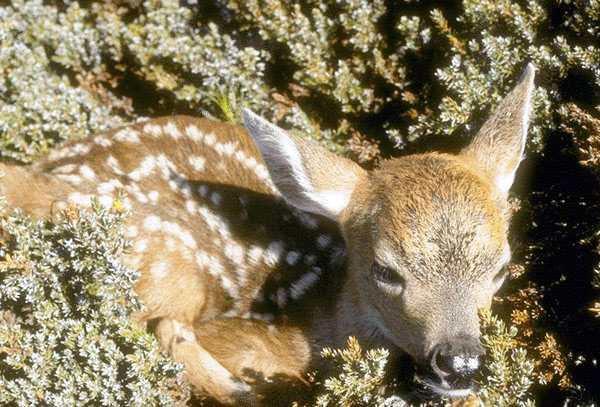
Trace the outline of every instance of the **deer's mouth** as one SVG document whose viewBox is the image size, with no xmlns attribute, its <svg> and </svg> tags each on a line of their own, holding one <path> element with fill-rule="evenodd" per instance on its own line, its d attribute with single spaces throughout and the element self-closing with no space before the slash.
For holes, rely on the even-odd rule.
<svg viewBox="0 0 600 407">
<path fill-rule="evenodd" d="M 469 396 L 473 394 L 475 390 L 471 387 L 463 388 L 454 388 L 444 381 L 437 383 L 430 379 L 424 379 L 419 383 L 432 393 L 438 396 L 454 399 L 459 398 L 464 398 Z"/>
<path fill-rule="evenodd" d="M 437 397 L 454 399 L 465 398 L 474 394 L 477 389 L 476 383 L 470 380 L 467 382 L 462 380 L 456 381 L 449 380 L 446 378 L 441 378 L 437 375 L 420 367 L 418 367 L 414 375 L 414 379 L 415 385 L 419 386 L 422 390 L 416 392 L 427 398 L 427 395 Z"/>
</svg>

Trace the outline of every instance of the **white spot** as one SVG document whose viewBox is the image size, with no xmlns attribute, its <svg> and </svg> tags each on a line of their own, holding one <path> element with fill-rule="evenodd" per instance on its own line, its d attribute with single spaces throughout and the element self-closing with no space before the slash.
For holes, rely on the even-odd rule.
<svg viewBox="0 0 600 407">
<path fill-rule="evenodd" d="M 107 159 L 107 164 L 115 173 L 119 175 L 123 175 L 124 173 L 118 161 L 114 156 L 110 155 L 109 155 Z"/>
<path fill-rule="evenodd" d="M 196 142 L 200 142 L 202 140 L 203 136 L 203 135 L 195 125 L 188 125 L 185 130 L 185 134 L 191 139 Z"/>
<path fill-rule="evenodd" d="M 127 197 L 126 197 L 122 199 L 122 205 L 125 210 L 130 211 L 132 208 L 131 200 Z"/>
<path fill-rule="evenodd" d="M 209 255 L 203 251 L 199 251 L 196 255 L 196 261 L 200 268 L 206 270 L 213 276 L 219 279 L 222 286 L 231 298 L 237 299 L 239 295 L 237 288 L 233 282 L 225 275 L 223 267 L 219 259 L 214 256 Z"/>
<path fill-rule="evenodd" d="M 277 295 L 276 300 L 278 307 L 283 308 L 287 303 L 287 295 L 285 289 L 282 287 L 280 287 L 277 291 Z"/>
<path fill-rule="evenodd" d="M 246 160 L 245 158 L 244 162 L 247 168 L 252 169 L 258 164 L 257 160 L 253 157 L 246 157 Z"/>
<path fill-rule="evenodd" d="M 155 264 L 151 267 L 150 271 L 152 275 L 155 279 L 160 279 L 164 278 L 167 274 L 168 266 L 168 264 L 164 262 L 160 262 Z"/>
<path fill-rule="evenodd" d="M 237 149 L 237 143 L 231 142 L 227 142 L 229 143 L 224 144 L 223 149 L 223 153 L 227 156 L 231 157 Z"/>
<path fill-rule="evenodd" d="M 143 203 L 147 203 L 148 199 L 146 195 L 144 194 L 136 183 L 132 183 L 128 185 L 127 185 L 125 189 L 128 193 L 134 197 L 137 201 Z"/>
<path fill-rule="evenodd" d="M 115 186 L 110 182 L 103 182 L 99 184 L 98 184 L 96 189 L 98 193 L 105 194 L 109 194 L 113 192 L 115 188 Z"/>
<path fill-rule="evenodd" d="M 92 146 L 87 144 L 78 143 L 78 144 L 73 145 L 69 150 L 69 156 L 84 155 L 88 154 L 91 150 Z"/>
<path fill-rule="evenodd" d="M 136 242 L 133 247 L 134 252 L 141 253 L 145 252 L 148 246 L 148 244 L 147 240 L 143 239 L 142 240 L 136 241 Z"/>
<path fill-rule="evenodd" d="M 192 189 L 189 183 L 187 182 L 185 182 L 180 188 L 180 190 L 182 194 L 184 197 L 188 197 L 191 196 L 192 192 Z"/>
<path fill-rule="evenodd" d="M 172 123 L 173 122 L 168 122 L 167 124 L 163 129 L 166 134 L 170 136 L 174 139 L 176 140 L 180 138 L 182 134 L 181 133 L 177 127 L 177 126 Z"/>
<path fill-rule="evenodd" d="M 213 146 L 216 141 L 216 138 L 214 134 L 213 133 L 209 133 L 204 135 L 204 143 L 209 146 Z"/>
<path fill-rule="evenodd" d="M 111 196 L 107 195 L 100 195 L 98 198 L 98 200 L 99 204 L 108 209 L 109 208 L 111 208 L 113 204 L 113 199 Z"/>
<path fill-rule="evenodd" d="M 259 179 L 269 186 L 273 193 L 279 196 L 279 192 L 274 185 L 270 177 L 267 169 L 264 165 L 260 163 L 253 157 L 247 156 L 243 151 L 239 150 L 234 155 L 237 161 L 238 161 L 247 169 L 254 172 Z"/>
<path fill-rule="evenodd" d="M 260 320 L 268 322 L 270 322 L 274 320 L 274 315 L 270 314 L 259 313 L 255 312 L 250 312 L 250 318 L 253 319 Z"/>
<path fill-rule="evenodd" d="M 223 237 L 229 237 L 230 233 L 230 227 L 227 221 L 223 218 L 217 215 L 212 212 L 205 206 L 199 206 L 198 212 L 202 218 L 212 231 L 216 231 Z"/>
<path fill-rule="evenodd" d="M 258 177 L 263 180 L 266 181 L 271 181 L 267 168 L 263 164 L 259 164 L 255 167 L 255 171 Z"/>
<path fill-rule="evenodd" d="M 139 133 L 130 128 L 125 128 L 116 132 L 114 136 L 114 139 L 120 142 L 136 143 L 140 143 Z"/>
<path fill-rule="evenodd" d="M 152 232 L 157 231 L 159 230 L 161 226 L 161 222 L 160 218 L 154 215 L 150 215 L 144 219 L 143 226 L 145 230 Z"/>
<path fill-rule="evenodd" d="M 329 246 L 331 244 L 332 240 L 331 236 L 327 234 L 322 234 L 317 237 L 316 242 L 317 245 L 319 249 L 323 250 Z"/>
<path fill-rule="evenodd" d="M 206 196 L 208 192 L 208 188 L 206 185 L 202 184 L 203 185 L 198 186 L 197 190 L 199 195 L 202 197 L 206 197 Z"/>
<path fill-rule="evenodd" d="M 198 156 L 191 156 L 188 160 L 189 162 L 192 166 L 194 170 L 199 171 L 199 172 L 204 170 L 206 159 L 202 157 Z"/>
<path fill-rule="evenodd" d="M 176 236 L 180 234 L 181 233 L 181 229 L 179 225 L 173 222 L 163 221 L 162 223 L 161 221 L 161 226 L 162 230 Z"/>
<path fill-rule="evenodd" d="M 201 250 L 196 253 L 196 254 L 195 258 L 196 262 L 202 269 L 207 268 L 210 263 L 210 256 L 205 252 Z"/>
<path fill-rule="evenodd" d="M 266 251 L 264 258 L 266 265 L 273 266 L 279 262 L 284 251 L 284 245 L 282 241 L 275 241 L 270 243 Z"/>
<path fill-rule="evenodd" d="M 296 265 L 300 257 L 300 253 L 299 253 L 295 251 L 289 251 L 286 255 L 285 262 L 291 266 Z"/>
<path fill-rule="evenodd" d="M 96 175 L 93 169 L 90 167 L 86 165 L 82 165 L 79 170 L 79 172 L 81 175 L 83 177 L 89 180 L 94 180 L 96 176 Z"/>
<path fill-rule="evenodd" d="M 65 174 L 72 173 L 77 167 L 77 165 L 75 164 L 65 164 L 67 165 L 60 166 L 52 170 L 52 173 L 60 173 Z"/>
<path fill-rule="evenodd" d="M 156 164 L 156 159 L 152 156 L 148 156 L 141 162 L 140 166 L 128 174 L 129 177 L 135 181 L 140 181 L 144 177 L 150 176 Z"/>
<path fill-rule="evenodd" d="M 162 173 L 164 179 L 170 179 L 175 176 L 179 178 L 184 179 L 179 173 L 175 164 L 168 159 L 164 154 L 160 154 L 156 159 L 158 166 Z"/>
<path fill-rule="evenodd" d="M 160 195 L 158 191 L 154 190 L 151 190 L 147 195 L 151 202 L 155 204 L 157 203 Z"/>
<path fill-rule="evenodd" d="M 296 281 L 290 285 L 290 293 L 291 297 L 295 300 L 301 297 L 309 288 L 315 284 L 319 277 L 319 274 L 314 272 L 309 272 L 304 275 Z"/>
<path fill-rule="evenodd" d="M 250 313 L 245 313 L 245 314 L 240 316 L 239 311 L 236 309 L 229 309 L 229 310 L 221 315 L 223 317 L 229 318 L 234 317 L 248 318 L 249 314 Z"/>
<path fill-rule="evenodd" d="M 196 241 L 193 237 L 192 234 L 188 231 L 182 231 L 180 235 L 179 236 L 180 240 L 187 246 L 194 249 L 198 246 L 197 245 Z"/>
<path fill-rule="evenodd" d="M 222 196 L 221 194 L 217 192 L 213 192 L 210 197 L 211 201 L 215 206 L 219 206 L 221 204 L 222 200 Z"/>
<path fill-rule="evenodd" d="M 85 206 L 91 206 L 91 203 L 92 195 L 85 195 L 78 192 L 73 192 L 68 196 L 68 200 L 78 205 Z"/>
<path fill-rule="evenodd" d="M 319 222 L 315 217 L 308 213 L 294 208 L 293 211 L 294 216 L 298 219 L 303 226 L 311 230 L 315 230 L 319 227 Z"/>
<path fill-rule="evenodd" d="M 81 177 L 77 175 L 69 174 L 57 174 L 56 176 L 57 178 L 67 182 L 75 185 L 79 185 L 82 181 Z"/>
<path fill-rule="evenodd" d="M 241 205 L 246 206 L 248 205 L 249 201 L 248 197 L 244 195 L 240 195 L 238 198 L 239 201 Z"/>
<path fill-rule="evenodd" d="M 112 141 L 108 138 L 104 136 L 99 135 L 94 138 L 94 143 L 106 148 L 108 148 L 112 146 L 113 145 Z"/>
<path fill-rule="evenodd" d="M 115 189 L 119 188 L 120 189 L 124 188 L 123 184 L 117 179 L 112 179 L 106 182 L 103 182 L 97 185 L 97 192 L 103 194 L 108 194 L 112 193 Z"/>
<path fill-rule="evenodd" d="M 63 148 L 63 149 L 53 151 L 48 154 L 47 159 L 51 161 L 58 160 L 59 160 L 66 157 L 67 155 L 67 150 Z"/>
<path fill-rule="evenodd" d="M 187 211 L 193 214 L 195 214 L 197 210 L 197 205 L 195 201 L 193 200 L 186 200 L 185 202 L 185 206 Z"/>
<path fill-rule="evenodd" d="M 124 233 L 126 238 L 133 238 L 138 236 L 139 232 L 137 227 L 133 225 L 130 225 L 125 228 L 125 232 Z"/>
<path fill-rule="evenodd" d="M 178 238 L 187 246 L 195 249 L 197 245 L 195 240 L 189 231 L 185 231 L 179 224 L 173 222 L 163 221 L 160 225 L 161 230 L 165 232 L 169 233 Z"/>
<path fill-rule="evenodd" d="M 176 249 L 177 247 L 176 241 L 172 238 L 167 238 L 166 241 L 166 245 L 168 249 L 172 251 Z"/>
<path fill-rule="evenodd" d="M 156 138 L 160 136 L 162 133 L 162 128 L 158 125 L 149 123 L 145 125 L 144 124 L 143 130 L 146 134 L 147 133 Z"/>
<path fill-rule="evenodd" d="M 453 356 L 452 359 L 452 367 L 454 371 L 459 371 L 467 369 L 473 371 L 479 369 L 480 362 L 477 357 L 467 357 L 467 358 L 460 356 Z"/>
<path fill-rule="evenodd" d="M 225 256 L 235 263 L 239 265 L 244 265 L 244 256 L 245 255 L 243 246 L 235 242 L 231 241 L 225 245 Z"/>
<path fill-rule="evenodd" d="M 251 246 L 251 247 L 248 251 L 248 260 L 252 265 L 256 265 L 260 263 L 264 255 L 264 251 L 261 247 L 257 246 Z"/>
<path fill-rule="evenodd" d="M 236 144 L 235 144 L 231 142 L 230 142 L 222 144 L 223 143 L 216 143 L 214 147 L 216 152 L 220 155 L 222 155 L 230 157 L 233 155 L 236 150 Z"/>
</svg>

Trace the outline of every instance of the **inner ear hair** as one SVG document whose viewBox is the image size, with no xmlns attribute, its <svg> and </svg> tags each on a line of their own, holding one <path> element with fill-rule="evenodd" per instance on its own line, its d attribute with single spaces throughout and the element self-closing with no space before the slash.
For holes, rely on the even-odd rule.
<svg viewBox="0 0 600 407">
<path fill-rule="evenodd" d="M 484 123 L 470 144 L 460 154 L 469 159 L 488 174 L 499 191 L 506 194 L 510 188 L 514 180 L 515 173 L 522 159 L 524 151 L 528 127 L 532 109 L 532 96 L 534 88 L 535 69 L 532 64 L 528 64 L 524 72 L 511 92 L 505 97 L 492 114 Z"/>
<path fill-rule="evenodd" d="M 243 109 L 243 115 L 244 123 L 261 153 L 272 179 L 279 191 L 287 202 L 300 209 L 319 214 L 336 219 L 348 205 L 352 193 L 359 180 L 366 173 L 359 166 L 350 160 L 337 156 L 325 149 L 299 137 L 291 134 L 271 123 L 247 109 Z"/>
</svg>

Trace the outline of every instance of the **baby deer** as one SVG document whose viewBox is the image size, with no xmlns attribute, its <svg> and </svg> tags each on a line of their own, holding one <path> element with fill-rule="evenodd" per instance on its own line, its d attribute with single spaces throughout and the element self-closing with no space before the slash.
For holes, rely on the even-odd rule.
<svg viewBox="0 0 600 407">
<path fill-rule="evenodd" d="M 53 209 L 69 201 L 88 206 L 92 197 L 107 205 L 124 192 L 123 206 L 130 211 L 123 231 L 132 244 L 124 260 L 142 273 L 135 289 L 145 305 L 145 312 L 134 316 L 142 321 L 155 321 L 157 338 L 174 359 L 182 363 L 195 389 L 226 405 L 263 405 L 282 382 L 286 391 L 305 381 L 305 373 L 322 367 L 318 353 L 324 346 L 342 347 L 351 334 L 366 348 L 385 347 L 393 354 L 408 353 L 423 367 L 423 382 L 432 392 L 451 397 L 468 395 L 483 358 L 477 309 L 488 305 L 505 278 L 503 268 L 511 257 L 507 237 L 509 212 L 506 198 L 523 154 L 531 107 L 534 71 L 530 64 L 519 81 L 460 154 L 425 153 L 387 160 L 370 173 L 352 162 L 291 134 L 247 110 L 243 111 L 244 127 L 182 116 L 157 118 L 66 144 L 28 168 L 3 165 L 2 192 L 11 207 L 19 207 L 35 217 L 48 217 Z"/>
</svg>

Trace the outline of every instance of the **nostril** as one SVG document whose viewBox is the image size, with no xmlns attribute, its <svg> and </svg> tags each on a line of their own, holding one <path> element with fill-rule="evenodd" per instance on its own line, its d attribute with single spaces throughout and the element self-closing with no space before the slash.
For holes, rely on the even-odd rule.
<svg viewBox="0 0 600 407">
<path fill-rule="evenodd" d="M 448 375 L 451 374 L 455 373 L 452 367 L 452 361 L 447 357 L 442 356 L 439 352 L 436 356 L 435 361 L 436 366 L 438 370 Z"/>
<path fill-rule="evenodd" d="M 451 362 L 448 358 L 443 355 L 441 347 L 437 346 L 434 349 L 430 357 L 429 361 L 431 371 L 437 375 L 441 380 L 448 376 L 454 374 L 451 364 Z"/>
</svg>

